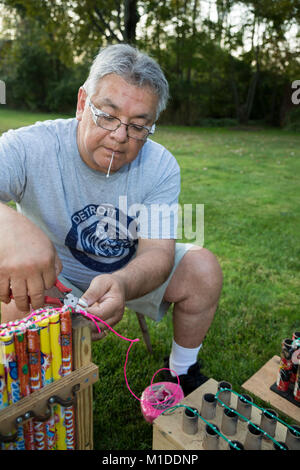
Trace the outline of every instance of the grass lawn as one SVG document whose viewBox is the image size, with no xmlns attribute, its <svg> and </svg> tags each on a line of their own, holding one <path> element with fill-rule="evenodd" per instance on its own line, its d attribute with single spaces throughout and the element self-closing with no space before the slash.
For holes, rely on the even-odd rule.
<svg viewBox="0 0 300 470">
<path fill-rule="evenodd" d="M 299 241 L 300 223 L 299 190 L 300 158 L 300 136 L 295 133 L 268 129 L 245 130 L 221 128 L 191 128 L 164 126 L 157 130 L 154 139 L 167 147 L 176 157 L 182 169 L 182 189 L 180 199 L 181 204 L 205 204 L 205 246 L 217 255 L 223 270 L 224 284 L 222 295 L 214 321 L 208 333 L 199 357 L 204 361 L 204 373 L 210 377 L 231 382 L 235 391 L 242 392 L 241 384 L 251 376 L 275 354 L 280 354 L 281 339 L 291 336 L 293 331 L 300 328 L 299 297 L 300 245 Z M 94 387 L 94 446 L 99 450 L 152 449 L 152 427 L 142 419 L 139 402 L 128 391 L 124 378 L 123 369 L 128 343 L 111 333 L 104 340 L 93 344 L 93 360 L 99 367 L 100 380 Z M 130 351 L 127 372 L 129 386 L 138 397 L 149 384 L 154 373 L 163 366 L 163 357 L 169 353 L 172 337 L 171 308 L 168 314 L 160 323 L 148 322 L 154 353 L 149 355 L 142 340 L 134 344 Z M 28 124 L 38 119 L 48 119 L 49 115 L 12 112 L 0 109 L 0 130 Z M 129 338 L 142 338 L 135 314 L 127 310 L 122 321 L 115 327 L 118 332 Z"/>
</svg>

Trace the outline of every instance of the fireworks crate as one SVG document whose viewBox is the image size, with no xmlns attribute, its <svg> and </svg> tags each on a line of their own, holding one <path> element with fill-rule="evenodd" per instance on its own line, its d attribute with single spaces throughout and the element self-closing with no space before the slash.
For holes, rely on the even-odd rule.
<svg viewBox="0 0 300 470">
<path fill-rule="evenodd" d="M 253 398 L 249 395 L 241 395 L 232 390 L 231 384 L 225 381 L 220 382 L 210 379 L 173 407 L 171 406 L 153 421 L 153 450 L 296 450 L 300 450 L 300 427 L 296 425 L 289 425 L 280 419 L 275 410 L 261 408 L 255 404 Z"/>
<path fill-rule="evenodd" d="M 300 357 L 300 331 L 295 331 L 290 338 L 286 338 L 282 340 L 280 356 L 275 355 L 266 363 L 251 377 L 242 385 L 245 390 L 255 394 L 258 397 L 270 403 L 273 407 L 300 424 L 300 367 L 299 363 Z"/>
<path fill-rule="evenodd" d="M 66 450 L 72 449 L 83 450 L 93 450 L 93 385 L 98 379 L 98 368 L 91 360 L 91 322 L 80 315 L 76 314 L 69 309 L 70 319 L 71 342 L 65 340 L 62 332 L 57 332 L 57 344 L 62 350 L 64 345 L 71 346 L 72 360 L 72 367 L 69 371 L 69 358 L 65 364 L 66 374 L 61 374 L 64 359 L 63 354 L 59 375 L 55 379 L 55 374 L 48 384 L 43 383 L 42 387 L 16 399 L 11 398 L 5 407 L 3 401 L 4 386 L 7 379 L 7 371 L 3 375 L 5 360 L 0 361 L 2 368 L 2 374 L 0 369 L 0 418 L 0 446 L 1 450 L 10 449 L 28 449 L 32 450 L 43 449 Z M 15 374 L 15 378 L 20 379 L 16 362 L 17 358 L 11 357 L 9 365 L 10 373 Z M 41 352 L 36 355 L 41 358 L 41 365 L 48 359 Z M 14 382 L 12 378 L 10 395 L 14 394 Z M 32 353 L 31 364 L 36 362 Z M 27 368 L 30 369 L 29 359 Z M 30 370 L 26 371 L 30 376 Z M 40 329 L 39 336 L 42 334 Z M 14 343 L 17 341 L 15 336 Z M 25 436 L 27 440 L 25 445 Z"/>
</svg>

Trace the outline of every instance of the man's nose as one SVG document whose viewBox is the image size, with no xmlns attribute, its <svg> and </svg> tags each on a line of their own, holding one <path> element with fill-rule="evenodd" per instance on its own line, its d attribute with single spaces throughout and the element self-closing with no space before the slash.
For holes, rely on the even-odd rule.
<svg viewBox="0 0 300 470">
<path fill-rule="evenodd" d="M 119 127 L 116 130 L 111 132 L 112 136 L 119 142 L 124 142 L 128 140 L 127 130 L 127 126 L 123 123 L 121 123 Z"/>
</svg>

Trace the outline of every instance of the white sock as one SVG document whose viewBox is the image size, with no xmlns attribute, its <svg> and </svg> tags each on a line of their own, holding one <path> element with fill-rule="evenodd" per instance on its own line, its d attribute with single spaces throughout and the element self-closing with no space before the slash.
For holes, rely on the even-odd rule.
<svg viewBox="0 0 300 470">
<path fill-rule="evenodd" d="M 199 350 L 202 346 L 202 344 L 195 348 L 185 348 L 177 344 L 173 338 L 171 353 L 169 359 L 169 368 L 175 371 L 179 375 L 186 374 L 190 366 L 196 363 Z M 172 376 L 177 377 L 172 371 L 171 374 Z"/>
</svg>

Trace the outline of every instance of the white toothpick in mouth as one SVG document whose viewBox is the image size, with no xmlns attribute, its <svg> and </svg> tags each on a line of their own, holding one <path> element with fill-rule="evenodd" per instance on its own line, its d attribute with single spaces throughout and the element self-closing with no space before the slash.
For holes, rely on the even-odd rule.
<svg viewBox="0 0 300 470">
<path fill-rule="evenodd" d="M 112 152 L 111 160 L 109 166 L 108 171 L 106 175 L 106 178 L 108 178 L 110 173 L 111 166 L 113 161 L 114 155 L 116 153 Z"/>
</svg>

